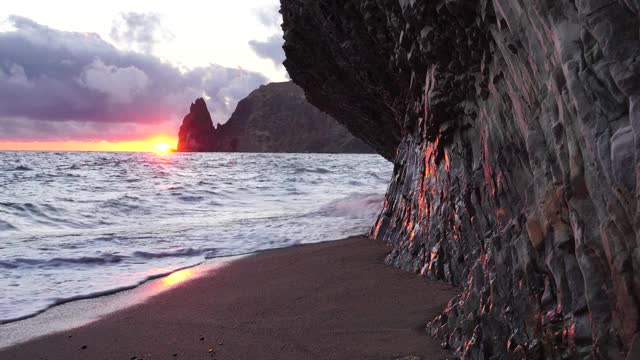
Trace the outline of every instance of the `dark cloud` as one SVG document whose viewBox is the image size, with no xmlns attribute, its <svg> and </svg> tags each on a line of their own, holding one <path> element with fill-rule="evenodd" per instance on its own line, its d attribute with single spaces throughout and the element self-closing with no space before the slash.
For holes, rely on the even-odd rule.
<svg viewBox="0 0 640 360">
<path fill-rule="evenodd" d="M 284 41 L 281 34 L 274 34 L 265 41 L 252 40 L 248 42 L 252 49 L 259 57 L 270 60 L 278 67 L 282 67 L 282 64 L 285 59 L 285 54 L 283 48 Z"/>
<path fill-rule="evenodd" d="M 36 23 L 26 18 L 14 16 L 8 18 L 15 30 L 0 33 L 0 139 L 17 140 L 54 139 L 62 136 L 80 139 L 99 134 L 119 138 L 159 126 L 178 125 L 177 121 L 186 113 L 191 102 L 197 97 L 208 96 L 208 104 L 215 121 L 224 122 L 230 115 L 238 101 L 267 80 L 262 74 L 214 65 L 183 71 L 151 55 L 119 50 L 96 34 L 58 31 Z"/>
<path fill-rule="evenodd" d="M 123 45 L 130 49 L 141 51 L 146 53 L 150 53 L 157 42 L 164 40 L 169 40 L 173 38 L 172 34 L 162 26 L 161 17 L 157 14 L 150 14 L 130 12 L 121 14 L 121 18 L 113 22 L 112 28 L 110 34 L 111 38 L 120 45 Z"/>
</svg>

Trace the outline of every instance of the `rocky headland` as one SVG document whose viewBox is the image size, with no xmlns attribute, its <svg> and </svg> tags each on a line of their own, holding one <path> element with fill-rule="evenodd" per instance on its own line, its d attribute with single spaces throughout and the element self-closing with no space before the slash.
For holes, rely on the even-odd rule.
<svg viewBox="0 0 640 360">
<path fill-rule="evenodd" d="M 451 300 L 446 310 L 427 325 L 426 329 L 464 359 L 566 359 L 570 358 L 637 359 L 640 343 L 640 211 L 637 191 L 640 148 L 640 0 L 450 0 L 414 1 L 347 0 L 338 2 L 310 0 L 282 0 L 285 37 L 286 67 L 293 81 L 303 87 L 310 102 L 330 115 L 396 165 L 384 208 L 370 234 L 393 247 L 387 262 L 405 270 L 459 286 L 460 295 Z"/>
<path fill-rule="evenodd" d="M 215 127 L 204 99 L 198 99 L 191 105 L 190 112 L 184 119 L 179 132 L 179 141 L 177 150 L 183 152 L 289 152 L 312 153 L 373 153 L 372 148 L 350 134 L 345 127 L 326 114 L 307 102 L 303 90 L 291 82 L 265 84 L 239 102 L 235 111 L 227 122 Z"/>
</svg>

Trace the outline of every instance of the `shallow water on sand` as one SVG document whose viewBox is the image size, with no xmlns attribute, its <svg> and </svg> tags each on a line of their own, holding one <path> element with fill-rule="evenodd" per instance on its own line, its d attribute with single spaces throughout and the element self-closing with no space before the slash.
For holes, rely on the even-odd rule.
<svg viewBox="0 0 640 360">
<path fill-rule="evenodd" d="M 55 304 L 78 298 L 93 296 L 136 285 L 150 278 L 202 262 L 206 258 L 229 256 L 305 243 L 338 239 L 368 231 L 381 207 L 386 186 L 391 175 L 392 165 L 377 155 L 281 154 L 200 154 L 102 153 L 0 152 L 0 312 L 0 323 L 34 314 Z"/>
</svg>

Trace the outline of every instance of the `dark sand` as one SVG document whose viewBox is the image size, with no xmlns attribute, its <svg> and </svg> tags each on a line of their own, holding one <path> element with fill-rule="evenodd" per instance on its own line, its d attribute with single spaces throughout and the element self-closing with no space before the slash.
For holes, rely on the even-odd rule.
<svg viewBox="0 0 640 360">
<path fill-rule="evenodd" d="M 302 246 L 266 252 L 239 260 L 216 272 L 184 283 L 143 303 L 115 313 L 84 327 L 47 336 L 0 351 L 0 359 L 50 359 L 229 359 L 395 359 L 416 355 L 423 359 L 443 359 L 449 354 L 440 348 L 439 341 L 426 335 L 424 325 L 438 314 L 457 291 L 445 284 L 430 281 L 385 265 L 383 260 L 388 251 L 383 244 L 364 238 L 353 238 L 347 240 Z"/>
</svg>

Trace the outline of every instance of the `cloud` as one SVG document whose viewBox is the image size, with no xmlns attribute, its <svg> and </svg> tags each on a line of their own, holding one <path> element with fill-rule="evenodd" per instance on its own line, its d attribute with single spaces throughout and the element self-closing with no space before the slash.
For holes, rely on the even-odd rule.
<svg viewBox="0 0 640 360">
<path fill-rule="evenodd" d="M 260 23 L 266 27 L 275 27 L 280 28 L 282 21 L 282 15 L 279 13 L 280 7 L 278 4 L 277 6 L 267 7 L 259 9 L 255 11 L 256 16 Z"/>
<path fill-rule="evenodd" d="M 172 40 L 174 35 L 163 27 L 161 21 L 161 17 L 157 14 L 147 14 L 141 13 L 129 12 L 121 14 L 121 18 L 113 22 L 110 37 L 117 43 L 126 47 L 127 49 L 140 51 L 146 53 L 151 53 L 156 43 L 165 40 Z"/>
<path fill-rule="evenodd" d="M 286 57 L 283 48 L 284 40 L 281 34 L 274 34 L 265 41 L 251 40 L 249 44 L 253 51 L 260 57 L 272 61 L 276 67 L 281 67 Z"/>
<path fill-rule="evenodd" d="M 286 57 L 283 49 L 282 48 L 284 41 L 281 28 L 282 20 L 282 16 L 279 11 L 281 6 L 273 6 L 271 7 L 266 7 L 255 10 L 255 14 L 260 23 L 266 27 L 276 32 L 265 41 L 255 40 L 251 40 L 248 44 L 256 55 L 261 58 L 269 60 L 279 69 L 284 69 L 282 64 Z"/>
<path fill-rule="evenodd" d="M 196 97 L 207 96 L 209 108 L 215 121 L 226 122 L 239 100 L 268 80 L 261 74 L 240 69 L 228 68 L 213 64 L 205 67 L 182 70 L 149 54 L 119 50 L 96 34 L 60 31 L 39 24 L 27 18 L 12 16 L 7 21 L 12 25 L 12 30 L 0 32 L 0 140 L 49 140 L 60 138 L 86 139 L 93 136 L 108 140 L 130 138 L 140 136 L 141 132 L 172 126 L 176 128 Z"/>
<path fill-rule="evenodd" d="M 136 95 L 142 93 L 146 88 L 149 82 L 149 79 L 145 72 L 133 66 L 123 68 L 105 65 L 101 60 L 97 59 L 90 65 L 86 66 L 80 77 L 80 84 L 89 89 L 104 93 L 114 103 L 124 104 L 131 103 Z"/>
<path fill-rule="evenodd" d="M 168 119 L 160 120 L 149 123 L 120 122 L 116 125 L 106 122 L 89 122 L 69 120 L 43 121 L 24 117 L 2 117 L 0 121 L 0 140 L 9 141 L 65 141 L 69 140 L 92 141 L 100 141 L 104 140 L 111 141 L 137 140 L 149 138 L 151 135 L 168 134 L 166 135 L 177 134 L 178 125 L 174 119 Z"/>
<path fill-rule="evenodd" d="M 4 81 L 10 84 L 13 84 L 19 86 L 29 86 L 30 84 L 27 78 L 23 67 L 16 64 L 11 64 L 7 67 L 6 72 L 0 70 L 0 81 Z"/>
</svg>

